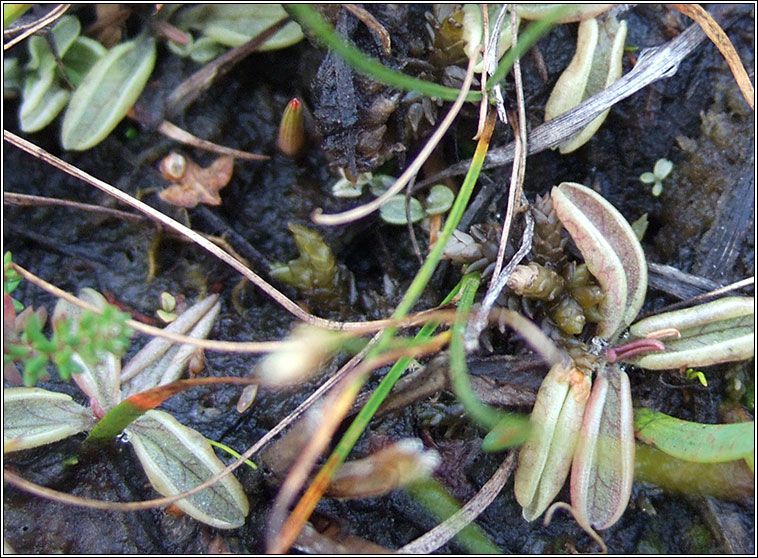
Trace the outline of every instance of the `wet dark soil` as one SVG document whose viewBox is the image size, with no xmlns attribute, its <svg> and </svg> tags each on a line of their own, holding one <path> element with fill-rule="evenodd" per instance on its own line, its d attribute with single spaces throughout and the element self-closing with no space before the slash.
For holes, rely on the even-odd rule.
<svg viewBox="0 0 758 558">
<path fill-rule="evenodd" d="M 647 212 L 650 224 L 642 242 L 648 259 L 724 284 L 754 275 L 754 119 L 716 48 L 707 42 L 682 63 L 674 77 L 656 83 L 615 106 L 595 138 L 573 155 L 544 152 L 528 158 L 525 191 L 530 200 L 562 181 L 584 182 L 604 195 L 632 222 Z M 251 55 L 198 99 L 176 123 L 200 137 L 231 147 L 270 155 L 268 162 L 236 161 L 233 179 L 222 192 L 223 206 L 182 211 L 162 203 L 153 190 L 165 187 L 156 162 L 176 145 L 151 129 L 126 120 L 98 147 L 82 153 L 60 151 L 57 123 L 28 139 L 62 158 L 204 232 L 222 236 L 266 278 L 268 263 L 298 257 L 287 223 L 310 225 L 309 215 L 316 207 L 332 213 L 371 199 L 368 193 L 357 201 L 332 198 L 330 165 L 349 163 L 334 156 L 335 137 L 313 138 L 306 154 L 296 161 L 282 155 L 274 148 L 280 116 L 289 98 L 300 95 L 315 113 L 323 106 L 323 94 L 313 83 L 325 54 L 306 41 L 285 50 Z M 90 286 L 115 297 L 128 308 L 154 317 L 163 290 L 192 299 L 212 289 L 222 294 L 223 311 L 210 337 L 233 340 L 269 340 L 284 337 L 295 320 L 265 295 L 248 285 L 233 303 L 239 275 L 198 248 L 144 223 L 131 223 L 71 209 L 5 206 L 3 221 L 3 245 L 20 265 L 71 293 Z M 30 496 L 6 484 L 3 503 L 4 541 L 19 553 L 201 553 L 221 543 L 234 552 L 257 553 L 264 551 L 262 533 L 277 486 L 264 467 L 261 471 L 238 470 L 252 507 L 245 527 L 222 532 L 164 510 L 120 514 L 73 507 Z M 732 502 L 713 502 L 706 496 L 680 494 L 638 481 L 628 511 L 603 537 L 613 553 L 689 553 L 754 552 L 753 493 L 741 494 Z M 360 303 L 317 308 L 321 315 L 346 321 L 388 316 L 418 267 L 405 230 L 371 218 L 347 227 L 320 229 L 339 261 L 354 275 Z M 462 417 L 451 394 L 443 393 L 434 407 L 445 420 L 429 423 L 429 399 L 375 419 L 353 452 L 360 457 L 388 438 L 423 437 L 439 446 L 444 461 L 439 477 L 462 502 L 477 492 L 502 461 L 503 454 L 486 454 L 479 450 L 483 434 Z M 65 466 L 66 459 L 77 454 L 81 439 L 76 437 L 42 448 L 6 455 L 5 464 L 34 482 L 80 496 L 117 501 L 155 498 L 128 445 L 116 443 L 107 451 Z M 235 409 L 239 388 L 196 388 L 168 400 L 162 407 L 205 435 L 242 451 L 264 435 L 313 391 L 323 377 L 296 391 L 261 390 L 254 405 L 241 416 Z M 427 511 L 401 490 L 389 496 L 348 502 L 322 500 L 316 514 L 376 544 L 397 549 L 436 524 Z M 477 522 L 494 543 L 506 553 L 556 553 L 597 550 L 589 538 L 566 516 L 558 516 L 549 527 L 524 522 L 510 482 Z M 679 374 L 630 371 L 635 402 L 689 420 L 715 422 L 734 375 L 751 375 L 753 362 L 726 373 L 727 367 L 708 368 L 708 388 L 683 381 Z M 4 144 L 4 190 L 113 206 L 104 194 Z M 549 90 L 574 52 L 575 23 L 556 27 L 538 43 L 549 81 L 540 79 L 535 56 L 527 55 L 523 62 L 529 125 L 540 125 Z M 630 27 L 626 45 L 641 48 L 661 44 L 690 22 L 660 6 L 642 5 L 624 14 Z M 418 139 L 406 131 L 407 105 L 401 105 L 388 119 L 381 169 L 397 174 L 418 150 L 431 125 L 421 129 Z M 163 99 L 198 66 L 160 49 L 156 68 L 139 105 L 159 117 Z M 727 31 L 754 81 L 754 18 L 750 6 L 744 6 Z M 458 120 L 443 148 L 448 165 L 470 157 L 476 110 Z M 258 357 L 207 353 L 207 374 L 245 376 Z M 404 20 L 376 6 L 404 41 L 421 40 L 419 20 L 428 7 L 411 5 Z M 658 199 L 637 178 L 662 156 L 672 160 L 676 168 Z M 54 307 L 54 298 L 24 281 L 14 295 L 27 305 Z M 422 303 L 431 307 L 460 275 L 451 269 Z M 678 301 L 666 292 L 651 289 L 644 312 Z M 18 134 L 17 101 L 5 100 L 4 127 Z M 85 403 L 73 386 L 53 380 L 40 386 L 70 393 Z M 210 153 L 181 149 L 205 167 L 213 160 Z M 502 185 L 510 174 L 510 167 L 488 172 L 489 178 Z M 361 92 L 361 110 L 387 88 Z M 291 287 L 277 284 L 291 298 L 313 305 Z M 488 220 L 504 212 L 504 201 L 486 210 Z M 497 130 L 494 146 L 511 140 L 510 131 Z M 455 541 L 439 549 L 443 553 L 466 552 Z M 404 152 L 386 152 L 390 140 L 404 142 Z M 127 358 L 148 341 L 137 335 Z M 154 279 L 148 280 L 150 252 L 157 263 Z M 358 45 L 371 43 L 371 35 L 358 30 Z M 365 152 L 356 159 L 361 166 L 372 159 Z M 424 250 L 424 232 L 416 229 Z M 385 63 L 400 66 L 397 56 Z M 628 72 L 633 56 L 623 62 Z"/>
</svg>

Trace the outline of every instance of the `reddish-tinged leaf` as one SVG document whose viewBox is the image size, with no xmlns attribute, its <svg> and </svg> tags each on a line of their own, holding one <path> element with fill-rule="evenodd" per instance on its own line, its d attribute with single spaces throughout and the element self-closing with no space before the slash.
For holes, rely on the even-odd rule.
<svg viewBox="0 0 758 558">
<path fill-rule="evenodd" d="M 604 318 L 598 323 L 597 336 L 610 339 L 621 328 L 631 324 L 643 304 L 647 286 L 647 266 L 644 253 L 631 227 L 623 216 L 599 194 L 580 184 L 565 182 L 552 189 L 551 195 L 555 211 L 564 226 L 568 230 L 585 259 L 586 265 L 602 287 L 605 297 L 600 306 Z"/>
<path fill-rule="evenodd" d="M 163 386 L 159 386 L 131 396 L 123 401 L 106 414 L 103 418 L 91 431 L 85 442 L 101 442 L 112 439 L 119 434 L 132 422 L 147 411 L 158 406 L 169 397 L 195 386 L 213 384 L 256 384 L 258 380 L 247 378 L 223 377 L 215 378 L 197 378 L 177 381 Z"/>
<path fill-rule="evenodd" d="M 634 454 L 635 446 L 630 385 L 626 374 L 614 365 L 607 368 L 598 374 L 585 413 L 581 432 L 574 457 L 571 478 L 571 498 L 574 514 L 579 524 L 589 532 L 588 527 L 603 529 L 610 527 L 619 519 L 625 510 L 630 496 L 634 471 Z"/>
</svg>

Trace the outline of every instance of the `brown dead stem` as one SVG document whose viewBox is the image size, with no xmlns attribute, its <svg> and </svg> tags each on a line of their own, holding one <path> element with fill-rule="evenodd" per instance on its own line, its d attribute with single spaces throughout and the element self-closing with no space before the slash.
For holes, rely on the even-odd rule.
<svg viewBox="0 0 758 558">
<path fill-rule="evenodd" d="M 671 4 L 671 6 L 696 22 L 718 49 L 726 61 L 744 97 L 751 109 L 754 109 L 754 88 L 732 43 L 724 31 L 707 11 L 697 4 Z"/>
<path fill-rule="evenodd" d="M 4 129 L 4 139 L 30 154 L 71 175 L 103 191 L 123 203 L 136 209 L 150 218 L 184 236 L 239 272 L 295 317 L 311 325 L 337 331 L 348 331 L 366 327 L 367 323 L 382 327 L 391 326 L 391 320 L 379 320 L 371 322 L 339 322 L 323 318 L 310 314 L 237 259 L 198 233 L 139 200 L 53 155 L 32 143 Z"/>
</svg>

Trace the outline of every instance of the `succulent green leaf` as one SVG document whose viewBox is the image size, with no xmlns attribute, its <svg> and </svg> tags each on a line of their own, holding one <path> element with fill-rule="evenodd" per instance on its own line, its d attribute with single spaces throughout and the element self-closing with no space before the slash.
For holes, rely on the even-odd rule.
<svg viewBox="0 0 758 558">
<path fill-rule="evenodd" d="M 273 24 L 287 16 L 280 4 L 207 4 L 190 8 L 179 13 L 176 19 L 176 25 L 181 28 L 199 31 L 217 43 L 230 47 L 237 47 L 251 40 Z M 299 42 L 304 36 L 298 23 L 290 22 L 260 47 L 260 51 L 281 49 Z"/>
<path fill-rule="evenodd" d="M 726 297 L 712 302 L 681 310 L 656 315 L 633 324 L 630 330 L 632 336 L 641 338 L 655 331 L 671 328 L 678 330 L 681 338 L 664 338 L 665 351 L 629 358 L 628 361 L 641 367 L 654 370 L 696 366 L 707 366 L 720 363 L 747 359 L 753 356 L 755 347 L 754 324 L 754 297 Z"/>
<path fill-rule="evenodd" d="M 559 492 L 567 478 L 578 439 L 581 422 L 591 384 L 589 376 L 581 375 L 581 381 L 573 385 L 569 380 L 573 370 L 562 364 L 555 364 L 541 384 L 530 419 L 531 428 L 526 442 L 520 451 L 518 467 L 515 474 L 515 497 L 523 509 L 523 516 L 529 522 L 539 517 Z"/>
<path fill-rule="evenodd" d="M 225 467 L 204 437 L 196 431 L 181 424 L 169 414 L 161 411 L 151 410 L 133 422 L 126 432 L 141 464 L 154 488 L 164 496 L 174 495 L 191 489 L 222 471 Z M 177 507 L 195 519 L 221 529 L 230 529 L 242 526 L 249 511 L 249 503 L 242 487 L 234 476 L 228 475 L 210 487 L 194 495 L 176 502 Z"/>
<path fill-rule="evenodd" d="M 73 16 L 63 16 L 53 28 L 50 32 L 52 40 L 56 47 L 56 54 L 62 59 L 69 49 L 80 34 L 81 27 L 77 18 Z M 30 59 L 26 67 L 29 70 L 40 70 L 44 71 L 56 65 L 55 56 L 51 50 L 47 39 L 38 35 L 34 35 L 28 39 L 28 46 Z"/>
<path fill-rule="evenodd" d="M 659 180 L 663 180 L 672 172 L 673 168 L 673 162 L 665 158 L 661 158 L 656 161 L 653 172 L 654 176 Z"/>
<path fill-rule="evenodd" d="M 87 74 L 98 60 L 104 56 L 108 51 L 102 44 L 97 41 L 85 36 L 78 36 L 63 58 L 64 67 L 66 71 L 67 77 L 74 87 L 79 87 Z"/>
<path fill-rule="evenodd" d="M 146 34 L 136 39 L 119 44 L 96 62 L 72 97 L 64 117 L 61 138 L 64 149 L 71 150 L 84 150 L 92 147 L 104 139 L 118 124 L 137 100 L 147 82 L 155 64 L 156 50 L 155 40 Z"/>
<path fill-rule="evenodd" d="M 598 374 L 584 416 L 571 473 L 571 499 L 575 517 L 583 528 L 605 529 L 613 525 L 621 516 L 626 509 L 631 492 L 634 473 L 634 457 L 635 447 L 631 393 L 628 376 L 614 364 Z"/>
<path fill-rule="evenodd" d="M 177 345 L 168 340 L 155 337 L 125 365 L 121 374 L 121 382 L 124 398 L 140 392 L 176 381 L 186 369 L 189 360 L 196 349 L 193 345 Z M 212 295 L 199 301 L 189 308 L 163 330 L 167 332 L 183 334 L 196 338 L 205 338 L 210 332 L 221 309 L 221 304 L 218 295 Z"/>
<path fill-rule="evenodd" d="M 646 443 L 653 445 L 667 454 L 682 460 L 703 463 L 716 463 L 741 459 L 753 452 L 755 434 L 754 421 L 728 424 L 705 424 L 686 421 L 646 408 L 637 408 L 635 412 L 635 427 L 638 438 Z"/>
<path fill-rule="evenodd" d="M 405 195 L 399 194 L 389 199 L 380 209 L 380 216 L 384 222 L 394 225 L 403 225 L 407 224 L 406 209 L 406 199 Z M 410 197 L 410 214 L 411 222 L 416 223 L 424 218 L 424 211 L 419 201 L 416 198 Z"/>
<path fill-rule="evenodd" d="M 29 133 L 38 131 L 44 128 L 53 121 L 58 114 L 65 108 L 71 96 L 68 90 L 62 88 L 57 85 L 52 84 L 33 107 L 25 99 L 21 106 L 20 121 L 21 129 L 25 132 Z"/>
<path fill-rule="evenodd" d="M 68 395 L 37 388 L 19 388 L 3 388 L 3 453 L 42 446 L 60 440 L 91 428 L 95 422 L 95 418 L 89 410 L 77 403 Z"/>
<path fill-rule="evenodd" d="M 219 56 L 225 51 L 224 47 L 217 42 L 208 37 L 200 37 L 193 43 L 189 53 L 190 59 L 199 64 L 204 64 L 214 59 Z"/>
<path fill-rule="evenodd" d="M 454 202 L 455 195 L 451 189 L 443 185 L 439 184 L 432 187 L 424 203 L 424 208 L 427 214 L 431 215 L 440 214 L 447 212 Z"/>
<path fill-rule="evenodd" d="M 644 301 L 647 287 L 647 266 L 644 253 L 634 231 L 624 217 L 604 198 L 589 188 L 577 183 L 564 182 L 552 189 L 553 207 L 561 222 L 571 235 L 584 258 L 587 266 L 602 288 L 605 296 L 599 307 L 604 318 L 598 324 L 597 335 L 604 338 L 611 338 L 622 328 L 628 326 L 637 315 Z"/>
<path fill-rule="evenodd" d="M 656 179 L 655 175 L 651 172 L 646 172 L 641 174 L 639 178 L 641 182 L 645 183 L 646 184 L 651 184 L 655 183 L 657 179 Z"/>
<path fill-rule="evenodd" d="M 627 29 L 626 22 L 618 23 L 614 17 L 608 17 L 600 24 L 594 19 L 588 19 L 581 22 L 579 26 L 576 54 L 557 82 L 546 105 L 544 120 L 548 121 L 573 108 L 581 102 L 613 84 L 621 75 L 623 50 Z M 562 143 L 559 147 L 561 153 L 569 153 L 579 148 L 591 138 L 603 123 L 610 110 L 606 110 L 593 120 L 572 139 Z"/>
</svg>

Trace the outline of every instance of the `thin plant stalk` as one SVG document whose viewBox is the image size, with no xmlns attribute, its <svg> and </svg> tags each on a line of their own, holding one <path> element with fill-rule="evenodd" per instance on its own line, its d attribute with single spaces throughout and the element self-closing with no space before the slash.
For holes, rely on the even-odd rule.
<svg viewBox="0 0 758 558">
<path fill-rule="evenodd" d="M 491 429 L 504 417 L 501 412 L 482 403 L 476 396 L 471 386 L 466 364 L 466 353 L 463 340 L 468 315 L 480 282 L 478 272 L 464 276 L 462 282 L 461 297 L 457 310 L 457 318 L 451 327 L 450 360 L 449 369 L 452 388 L 458 400 L 462 403 L 467 414 L 477 423 L 484 428 Z"/>
<path fill-rule="evenodd" d="M 295 317 L 309 324 L 326 329 L 346 331 L 365 327 L 367 322 L 338 322 L 313 315 L 304 310 L 239 260 L 198 233 L 139 200 L 51 154 L 38 146 L 4 129 L 4 139 L 15 146 L 65 172 L 101 190 L 125 204 L 133 207 L 150 218 L 164 225 L 198 245 L 240 273 Z M 391 323 L 379 319 L 373 323 L 384 327 Z"/>
</svg>

